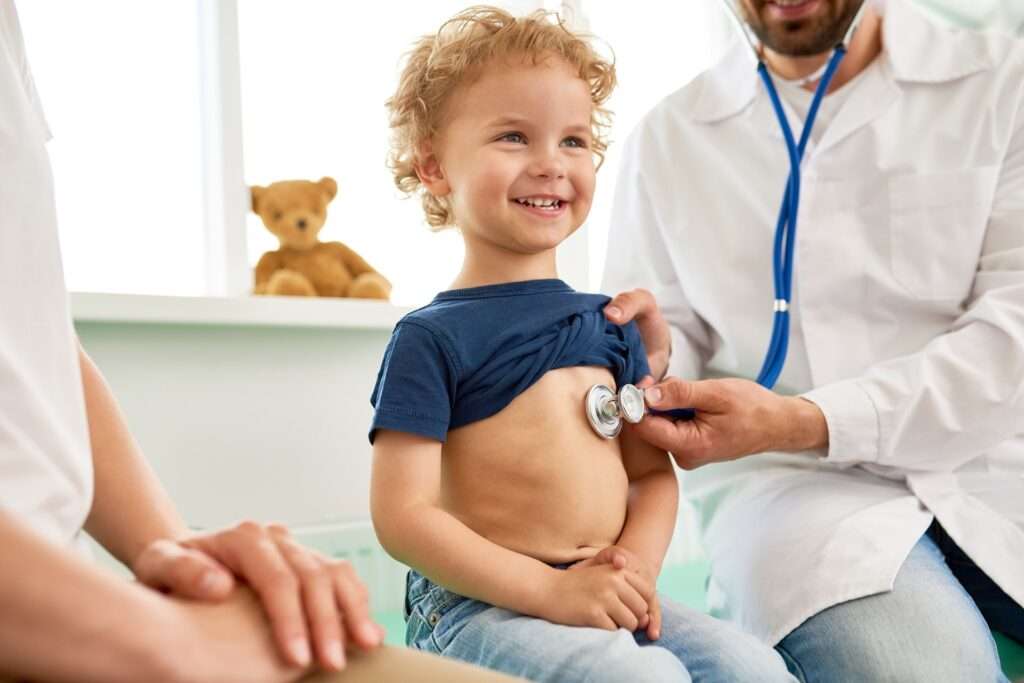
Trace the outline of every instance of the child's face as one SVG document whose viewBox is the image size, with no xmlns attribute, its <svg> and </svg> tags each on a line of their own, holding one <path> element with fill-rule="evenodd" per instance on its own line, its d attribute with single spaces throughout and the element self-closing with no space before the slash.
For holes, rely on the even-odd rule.
<svg viewBox="0 0 1024 683">
<path fill-rule="evenodd" d="M 456 221 L 470 249 L 478 243 L 519 254 L 534 254 L 554 248 L 582 224 L 589 212 L 595 184 L 595 169 L 591 146 L 591 118 L 593 107 L 588 86 L 564 61 L 553 57 L 536 65 L 527 60 L 489 65 L 478 79 L 456 90 L 447 105 L 445 122 L 432 150 L 438 182 L 426 183 L 434 194 L 449 197 Z"/>
</svg>

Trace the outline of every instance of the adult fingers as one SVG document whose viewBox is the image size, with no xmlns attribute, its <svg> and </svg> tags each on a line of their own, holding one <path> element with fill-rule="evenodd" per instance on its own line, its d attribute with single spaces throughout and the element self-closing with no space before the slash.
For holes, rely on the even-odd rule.
<svg viewBox="0 0 1024 683">
<path fill-rule="evenodd" d="M 701 424 L 696 421 L 673 421 L 663 417 L 648 415 L 640 423 L 630 426 L 633 433 L 646 442 L 672 454 L 679 461 L 679 455 L 688 457 L 695 453 L 703 453 L 706 448 L 706 436 L 701 430 Z"/>
<path fill-rule="evenodd" d="M 668 326 L 657 306 L 654 296 L 648 291 L 641 288 L 616 295 L 604 309 L 607 318 L 617 324 L 624 324 L 635 319 L 648 353 L 650 367 L 661 377 L 666 369 L 671 348 L 671 338 Z"/>
<path fill-rule="evenodd" d="M 233 588 L 234 581 L 230 572 L 224 566 L 204 553 L 182 546 L 172 540 L 158 540 L 147 547 L 135 560 L 132 569 L 137 579 L 144 585 L 182 597 L 200 600 L 219 600 L 228 596 Z"/>
<path fill-rule="evenodd" d="M 314 555 L 289 537 L 275 537 L 278 546 L 287 562 L 300 580 L 302 600 L 306 619 L 318 661 L 323 668 L 330 670 L 341 670 L 345 665 L 344 643 L 345 635 L 342 629 L 342 618 L 335 596 L 335 588 L 332 575 L 318 556 Z"/>
<path fill-rule="evenodd" d="M 303 668 L 311 663 L 311 652 L 299 581 L 294 572 L 283 556 L 276 542 L 262 526 L 252 522 L 243 522 L 232 530 L 190 539 L 186 543 L 195 545 L 218 559 L 248 583 L 258 595 L 270 621 L 276 642 L 288 661 Z"/>
<path fill-rule="evenodd" d="M 729 410 L 731 403 L 724 384 L 712 380 L 688 381 L 675 377 L 668 377 L 651 387 L 645 389 L 644 396 L 647 404 L 656 409 L 672 409 L 691 408 L 704 413 L 719 414 Z"/>
<path fill-rule="evenodd" d="M 604 310 L 606 317 L 612 322 L 619 324 L 624 324 L 639 317 L 647 317 L 653 315 L 659 315 L 654 297 L 650 292 L 644 289 L 634 289 L 617 295 L 607 304 Z"/>
<path fill-rule="evenodd" d="M 354 642 L 364 649 L 370 649 L 379 645 L 382 641 L 381 628 L 371 620 L 369 612 L 369 593 L 348 561 L 336 561 L 331 564 L 332 577 L 334 585 L 335 597 L 341 610 L 347 631 Z"/>
</svg>

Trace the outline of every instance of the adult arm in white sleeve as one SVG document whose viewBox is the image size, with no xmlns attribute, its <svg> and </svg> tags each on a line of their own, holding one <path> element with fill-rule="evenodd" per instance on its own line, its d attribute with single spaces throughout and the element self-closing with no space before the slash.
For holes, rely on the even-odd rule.
<svg viewBox="0 0 1024 683">
<path fill-rule="evenodd" d="M 636 288 L 647 289 L 652 293 L 670 329 L 671 351 L 667 374 L 692 379 L 700 377 L 705 364 L 713 354 L 712 336 L 707 325 L 695 312 L 687 299 L 669 254 L 672 250 L 684 247 L 667 241 L 665 227 L 659 216 L 658 206 L 650 194 L 644 171 L 649 168 L 650 160 L 645 159 L 648 150 L 654 144 L 643 123 L 625 143 L 623 158 L 617 181 L 608 240 L 607 256 L 601 290 L 610 295 Z"/>
<path fill-rule="evenodd" d="M 977 272 L 965 311 L 945 333 L 933 339 L 918 352 L 874 365 L 860 376 L 820 387 L 804 395 L 820 407 L 828 422 L 829 440 L 828 460 L 837 463 L 873 463 L 909 471 L 951 471 L 1004 441 L 1024 433 L 1024 114 L 1018 106 L 1015 127 L 1000 173 Z"/>
</svg>

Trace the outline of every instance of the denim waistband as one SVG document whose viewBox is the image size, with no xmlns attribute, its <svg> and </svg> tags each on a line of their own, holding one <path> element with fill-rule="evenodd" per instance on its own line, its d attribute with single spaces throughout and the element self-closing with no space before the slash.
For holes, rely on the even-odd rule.
<svg viewBox="0 0 1024 683">
<path fill-rule="evenodd" d="M 404 604 L 404 615 L 407 619 L 412 608 L 410 603 L 433 591 L 436 593 L 434 600 L 440 610 L 444 611 L 453 604 L 468 598 L 435 583 L 414 569 L 410 569 L 407 574 L 406 581 L 406 588 Z M 562 563 L 548 563 L 553 569 L 566 570 L 576 562 L 564 562 Z"/>
</svg>

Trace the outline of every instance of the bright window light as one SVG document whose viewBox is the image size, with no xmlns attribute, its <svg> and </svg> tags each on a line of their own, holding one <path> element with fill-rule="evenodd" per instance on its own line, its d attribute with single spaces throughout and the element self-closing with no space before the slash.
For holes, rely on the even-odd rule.
<svg viewBox="0 0 1024 683">
<path fill-rule="evenodd" d="M 33 0 L 17 4 L 30 62 L 53 136 L 48 146 L 54 172 L 58 222 L 67 285 L 71 290 L 188 295 L 205 294 L 198 88 L 197 12 L 194 3 L 177 0 L 89 0 Z"/>
</svg>

